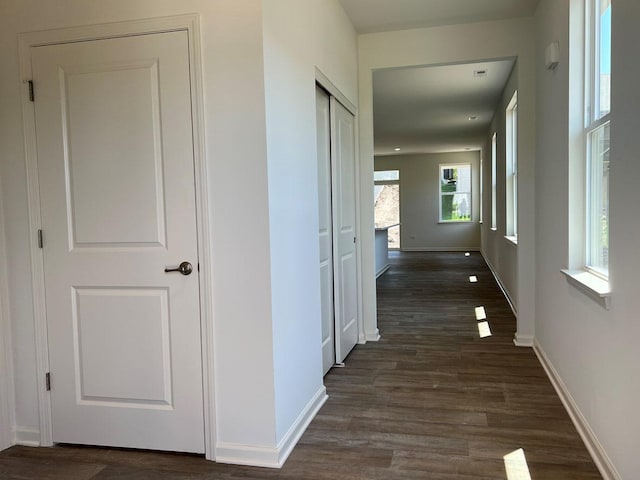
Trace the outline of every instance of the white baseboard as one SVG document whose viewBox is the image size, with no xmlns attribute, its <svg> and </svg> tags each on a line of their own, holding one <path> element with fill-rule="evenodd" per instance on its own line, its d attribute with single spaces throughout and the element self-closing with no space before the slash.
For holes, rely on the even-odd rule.
<svg viewBox="0 0 640 480">
<path fill-rule="evenodd" d="M 309 425 L 328 398 L 324 384 L 316 393 L 304 409 L 288 431 L 278 445 L 279 456 L 278 460 L 279 468 L 283 465 L 291 453 L 301 437 Z"/>
<path fill-rule="evenodd" d="M 372 341 L 376 342 L 380 340 L 381 336 L 377 327 L 373 332 L 369 332 L 365 333 L 365 340 L 368 341 Z"/>
<path fill-rule="evenodd" d="M 219 442 L 216 447 L 215 462 L 224 463 L 272 468 L 281 468 L 308 426 L 328 398 L 326 389 L 323 385 L 310 401 L 276 447 L 270 447 L 243 445 Z"/>
<path fill-rule="evenodd" d="M 507 290 L 503 284 L 497 272 L 482 250 L 480 253 L 485 261 L 498 285 L 506 299 L 516 319 L 518 315 L 517 310 L 514 304 L 511 299 Z M 527 346 L 533 346 L 532 345 Z"/>
<path fill-rule="evenodd" d="M 514 340 L 514 344 L 519 347 L 533 347 L 534 345 L 534 336 L 532 335 L 521 335 L 516 332 Z"/>
<path fill-rule="evenodd" d="M 17 426 L 13 431 L 13 443 L 17 445 L 28 446 L 33 447 L 37 447 L 41 445 L 41 435 L 39 429 L 30 427 L 25 427 Z"/>
<path fill-rule="evenodd" d="M 401 251 L 412 252 L 479 252 L 481 248 L 476 246 L 474 247 L 410 247 L 406 248 L 404 247 L 400 249 Z"/>
<path fill-rule="evenodd" d="M 376 279 L 378 278 L 388 270 L 391 266 L 390 264 L 386 264 L 383 268 L 381 268 L 379 272 L 376 273 Z"/>
<path fill-rule="evenodd" d="M 622 480 L 622 478 L 615 468 L 609 457 L 574 400 L 558 373 L 548 358 L 538 342 L 534 341 L 534 350 L 539 360 L 546 372 L 551 382 L 585 445 L 604 480 Z"/>
</svg>

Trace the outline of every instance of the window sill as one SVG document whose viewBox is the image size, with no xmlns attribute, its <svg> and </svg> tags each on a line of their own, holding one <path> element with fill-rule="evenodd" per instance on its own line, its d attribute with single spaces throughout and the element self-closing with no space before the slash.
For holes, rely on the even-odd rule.
<svg viewBox="0 0 640 480">
<path fill-rule="evenodd" d="M 518 237 L 516 236 L 504 236 L 505 239 L 509 242 L 515 246 L 519 245 L 518 244 Z"/>
<path fill-rule="evenodd" d="M 440 221 L 437 223 L 441 225 L 452 224 L 467 224 L 474 223 L 470 220 L 454 220 L 450 221 Z"/>
<path fill-rule="evenodd" d="M 610 306 L 610 296 L 611 294 L 609 282 L 585 270 L 570 270 L 564 269 L 560 271 L 567 277 L 567 282 L 577 288 L 582 292 L 594 300 L 606 309 L 609 310 Z"/>
</svg>

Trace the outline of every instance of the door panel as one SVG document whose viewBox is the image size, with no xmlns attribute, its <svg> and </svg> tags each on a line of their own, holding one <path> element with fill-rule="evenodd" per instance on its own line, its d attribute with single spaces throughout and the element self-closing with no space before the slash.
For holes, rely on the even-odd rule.
<svg viewBox="0 0 640 480">
<path fill-rule="evenodd" d="M 357 279 L 355 210 L 356 205 L 355 188 L 355 138 L 354 117 L 350 112 L 332 97 L 331 102 L 331 148 L 332 170 L 334 190 L 333 189 L 334 259 L 337 280 L 334 284 L 334 300 L 336 304 L 335 330 L 336 334 L 336 362 L 341 363 L 356 344 L 358 337 L 357 314 Z"/>
<path fill-rule="evenodd" d="M 335 362 L 334 310 L 333 297 L 333 243 L 331 185 L 330 129 L 330 102 L 328 94 L 320 88 L 316 86 L 316 98 L 318 157 L 319 220 L 320 270 L 321 293 L 322 337 L 323 373 L 326 374 Z"/>
<path fill-rule="evenodd" d="M 165 216 L 163 203 L 162 150 L 160 124 L 160 104 L 158 78 L 158 60 L 127 64 L 101 64 L 77 68 L 63 68 L 60 72 L 62 95 L 62 121 L 65 128 L 64 145 L 68 153 L 65 166 L 68 176 L 67 202 L 70 206 L 73 246 L 128 245 L 152 245 L 163 246 L 165 242 Z M 128 215 L 122 215 L 122 211 L 128 211 Z M 129 92 L 120 96 L 118 92 Z"/>
<path fill-rule="evenodd" d="M 118 404 L 126 407 L 132 404 L 172 407 L 172 386 L 168 300 L 167 289 L 113 288 L 73 288 L 75 297 L 72 305 L 74 348 L 76 358 L 75 371 L 79 404 Z"/>
<path fill-rule="evenodd" d="M 36 47 L 32 48 L 39 175 L 44 239 L 44 261 L 54 442 L 195 452 L 204 453 L 204 435 L 197 243 L 188 43 L 186 31 Z M 176 266 L 185 260 L 194 264 L 194 274 L 164 273 L 165 266 Z"/>
</svg>

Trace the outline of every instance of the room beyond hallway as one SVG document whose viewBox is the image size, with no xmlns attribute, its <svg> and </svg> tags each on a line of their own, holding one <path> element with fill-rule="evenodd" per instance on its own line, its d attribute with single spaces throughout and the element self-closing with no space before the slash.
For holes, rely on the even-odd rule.
<svg viewBox="0 0 640 480">
<path fill-rule="evenodd" d="M 345 368 L 335 368 L 324 378 L 330 397 L 281 470 L 213 464 L 198 456 L 78 447 L 33 448 L 15 447 L 0 453 L 0 478 L 12 480 L 38 478 L 74 480 L 141 479 L 199 479 L 394 480 L 512 479 L 555 480 L 589 480 L 601 477 L 532 350 L 513 346 L 515 318 L 480 254 L 392 252 L 390 270 L 378 279 L 378 316 L 382 340 L 357 346 L 347 359 Z M 487 320 L 489 329 L 477 326 Z"/>
</svg>

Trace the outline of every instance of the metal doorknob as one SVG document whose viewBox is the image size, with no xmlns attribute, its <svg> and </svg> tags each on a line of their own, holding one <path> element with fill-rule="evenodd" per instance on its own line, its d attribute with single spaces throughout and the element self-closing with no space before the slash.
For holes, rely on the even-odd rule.
<svg viewBox="0 0 640 480">
<path fill-rule="evenodd" d="M 193 269 L 192 264 L 186 261 L 180 264 L 177 268 L 165 268 L 164 271 L 165 273 L 172 272 L 178 272 L 182 274 L 183 275 L 189 275 L 192 273 Z"/>
</svg>

